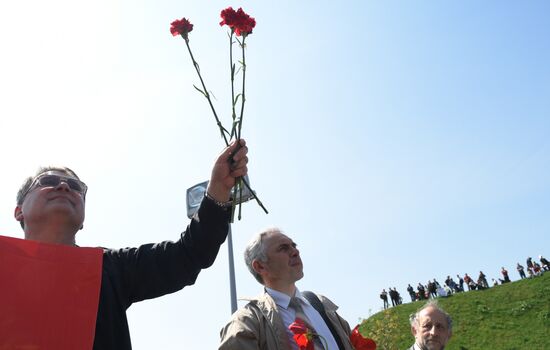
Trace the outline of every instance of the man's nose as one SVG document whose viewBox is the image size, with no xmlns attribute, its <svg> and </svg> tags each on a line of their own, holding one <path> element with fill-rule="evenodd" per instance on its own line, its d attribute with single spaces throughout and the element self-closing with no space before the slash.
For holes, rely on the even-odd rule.
<svg viewBox="0 0 550 350">
<path fill-rule="evenodd" d="M 59 184 L 55 187 L 55 190 L 69 191 L 71 190 L 69 186 L 66 181 L 61 180 Z"/>
</svg>

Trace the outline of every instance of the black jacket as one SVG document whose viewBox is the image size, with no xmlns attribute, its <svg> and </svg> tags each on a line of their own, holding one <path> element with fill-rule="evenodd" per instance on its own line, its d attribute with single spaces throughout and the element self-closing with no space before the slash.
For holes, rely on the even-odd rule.
<svg viewBox="0 0 550 350">
<path fill-rule="evenodd" d="M 138 248 L 104 249 L 102 278 L 93 350 L 131 350 L 131 344 L 126 311 L 134 302 L 154 298 L 180 290 L 185 286 L 194 284 L 200 271 L 212 265 L 217 255 L 220 246 L 225 240 L 228 232 L 229 210 L 218 207 L 210 200 L 204 199 L 199 210 L 177 242 L 168 241 L 143 245 Z"/>
</svg>

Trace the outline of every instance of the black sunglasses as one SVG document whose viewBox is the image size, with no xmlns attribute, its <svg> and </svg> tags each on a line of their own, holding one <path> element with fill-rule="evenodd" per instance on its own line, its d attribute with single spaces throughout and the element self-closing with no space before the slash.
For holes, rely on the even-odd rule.
<svg viewBox="0 0 550 350">
<path fill-rule="evenodd" d="M 83 182 L 77 179 L 73 178 L 56 175 L 50 174 L 46 174 L 38 177 L 32 182 L 28 189 L 23 196 L 24 197 L 29 192 L 33 189 L 37 187 L 57 187 L 61 182 L 65 182 L 69 187 L 70 189 L 79 193 L 83 196 L 85 196 L 87 189 L 87 185 Z"/>
</svg>

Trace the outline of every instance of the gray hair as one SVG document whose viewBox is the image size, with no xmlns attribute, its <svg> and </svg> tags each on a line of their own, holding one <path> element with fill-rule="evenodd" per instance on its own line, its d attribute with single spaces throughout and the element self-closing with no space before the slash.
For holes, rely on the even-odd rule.
<svg viewBox="0 0 550 350">
<path fill-rule="evenodd" d="M 264 283 L 262 276 L 258 272 L 254 270 L 253 266 L 253 262 L 256 260 L 263 262 L 267 262 L 268 258 L 267 259 L 266 248 L 264 243 L 264 239 L 267 235 L 278 232 L 283 233 L 280 229 L 275 227 L 271 227 L 263 230 L 259 233 L 255 235 L 245 248 L 244 255 L 245 264 L 251 273 L 258 282 L 263 285 Z"/>
<path fill-rule="evenodd" d="M 410 315 L 409 320 L 412 327 L 415 327 L 418 323 L 419 314 L 424 310 L 428 308 L 433 308 L 442 313 L 444 316 L 447 322 L 447 324 L 449 331 L 452 331 L 452 320 L 449 314 L 442 309 L 435 300 L 430 300 L 415 313 Z"/>
</svg>

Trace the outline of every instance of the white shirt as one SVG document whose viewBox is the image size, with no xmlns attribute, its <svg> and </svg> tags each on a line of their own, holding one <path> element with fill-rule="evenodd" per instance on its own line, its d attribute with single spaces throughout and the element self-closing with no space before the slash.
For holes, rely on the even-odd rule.
<svg viewBox="0 0 550 350">
<path fill-rule="evenodd" d="M 308 318 L 315 331 L 325 339 L 328 345 L 328 350 L 338 350 L 338 346 L 328 327 L 321 316 L 302 295 L 297 288 L 294 296 L 301 299 L 303 311 Z M 274 299 L 290 340 L 291 347 L 296 350 L 298 350 L 298 347 L 293 337 L 294 333 L 288 328 L 295 320 L 295 310 L 289 307 L 291 297 L 283 293 L 266 287 L 265 289 L 268 294 Z"/>
</svg>

